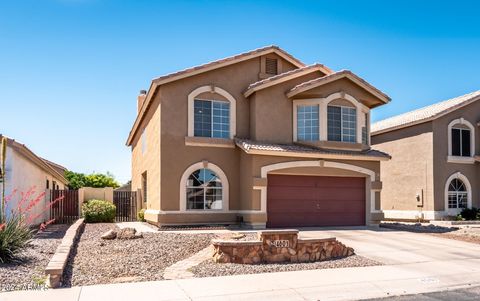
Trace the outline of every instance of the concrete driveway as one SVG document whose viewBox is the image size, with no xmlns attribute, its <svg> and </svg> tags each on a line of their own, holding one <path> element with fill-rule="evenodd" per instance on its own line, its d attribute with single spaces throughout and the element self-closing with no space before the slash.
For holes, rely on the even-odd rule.
<svg viewBox="0 0 480 301">
<path fill-rule="evenodd" d="M 333 236 L 346 245 L 355 249 L 356 254 L 373 259 L 388 265 L 393 265 L 434 262 L 455 262 L 464 260 L 470 264 L 472 260 L 480 259 L 480 245 L 450 239 L 442 238 L 428 234 L 399 231 L 376 227 L 353 227 L 349 228 L 345 228 L 301 229 L 300 236 L 306 237 Z"/>
</svg>

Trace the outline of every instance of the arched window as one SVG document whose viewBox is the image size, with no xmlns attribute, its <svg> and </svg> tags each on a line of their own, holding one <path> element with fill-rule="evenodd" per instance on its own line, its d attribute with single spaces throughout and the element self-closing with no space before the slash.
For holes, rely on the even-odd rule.
<svg viewBox="0 0 480 301">
<path fill-rule="evenodd" d="M 475 137 L 474 128 L 472 124 L 468 121 L 462 118 L 451 121 L 448 126 L 448 148 L 449 161 L 460 160 L 464 161 L 469 160 L 474 163 L 473 157 L 475 154 Z"/>
<path fill-rule="evenodd" d="M 461 208 L 459 209 L 467 208 L 468 202 L 468 191 L 466 186 L 463 181 L 458 178 L 455 178 L 450 181 L 448 189 L 448 208 L 453 209 L 454 209 Z"/>
<path fill-rule="evenodd" d="M 191 173 L 186 182 L 186 210 L 223 210 L 223 188 L 221 179 L 215 172 L 207 168 L 200 168 Z"/>
<path fill-rule="evenodd" d="M 224 89 L 211 85 L 198 87 L 188 95 L 188 137 L 195 137 L 229 139 L 233 139 L 236 134 L 236 101 L 234 97 Z"/>
</svg>

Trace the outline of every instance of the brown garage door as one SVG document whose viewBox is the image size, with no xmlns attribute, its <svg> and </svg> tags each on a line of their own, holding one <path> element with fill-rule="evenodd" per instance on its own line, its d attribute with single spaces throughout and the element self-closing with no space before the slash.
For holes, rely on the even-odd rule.
<svg viewBox="0 0 480 301">
<path fill-rule="evenodd" d="M 278 175 L 268 175 L 267 199 L 268 227 L 301 227 L 324 226 L 352 226 L 365 225 L 365 178 L 357 177 L 330 177 L 308 176 Z"/>
</svg>

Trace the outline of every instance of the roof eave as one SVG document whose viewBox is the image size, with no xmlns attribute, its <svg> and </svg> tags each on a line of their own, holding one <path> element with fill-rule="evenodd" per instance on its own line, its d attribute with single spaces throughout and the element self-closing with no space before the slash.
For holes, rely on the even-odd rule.
<svg viewBox="0 0 480 301">
<path fill-rule="evenodd" d="M 465 102 L 459 105 L 450 108 L 442 112 L 436 114 L 430 117 L 414 121 L 404 124 L 387 128 L 380 130 L 372 132 L 371 133 L 372 137 L 373 136 L 385 133 L 392 131 L 399 130 L 405 128 L 432 121 L 448 114 L 452 112 L 470 104 L 478 100 L 480 100 L 480 96 L 476 96 Z"/>
<path fill-rule="evenodd" d="M 64 184 L 68 184 L 68 182 L 65 177 L 58 172 L 49 165 L 44 160 L 39 157 L 25 145 L 18 142 L 13 139 L 8 139 L 8 145 L 10 145 L 18 151 L 25 157 L 34 163 L 45 171 L 50 173 L 53 175 Z"/>
<path fill-rule="evenodd" d="M 278 151 L 260 150 L 252 149 L 248 149 L 243 146 L 241 142 L 237 142 L 236 145 L 246 153 L 252 155 L 265 155 L 269 156 L 292 157 L 306 158 L 327 159 L 355 160 L 378 161 L 387 161 L 391 159 L 391 156 L 385 157 L 364 155 L 357 156 L 359 155 L 335 154 L 328 154 L 312 153 L 285 151 L 286 152 Z"/>
<path fill-rule="evenodd" d="M 305 64 L 277 46 L 267 46 L 265 50 L 245 55 L 244 57 L 240 57 L 227 61 L 202 68 L 197 70 L 193 70 L 166 78 L 161 78 L 153 79 L 140 111 L 137 116 L 130 132 L 126 142 L 126 146 L 131 146 L 134 137 L 138 127 L 153 96 L 158 86 L 174 81 L 206 72 L 233 64 L 237 63 L 271 53 L 275 53 L 299 68 L 305 67 Z"/>
<path fill-rule="evenodd" d="M 247 98 L 257 91 L 288 81 L 295 78 L 309 74 L 315 72 L 320 71 L 327 74 L 328 71 L 320 66 L 312 66 L 314 67 L 310 68 L 300 71 L 301 72 L 291 74 L 291 75 L 280 78 L 277 80 L 273 80 L 257 86 L 247 90 L 244 93 L 244 97 Z"/>
<path fill-rule="evenodd" d="M 320 86 L 339 80 L 343 78 L 347 78 L 364 89 L 368 92 L 376 97 L 380 100 L 385 104 L 389 103 L 392 100 L 389 96 L 379 91 L 370 84 L 364 80 L 355 75 L 349 71 L 341 71 L 336 74 L 327 75 L 326 77 L 330 77 L 331 78 L 326 78 L 320 81 L 309 86 L 302 87 L 295 89 L 290 90 L 286 95 L 289 99 L 301 93 Z"/>
</svg>

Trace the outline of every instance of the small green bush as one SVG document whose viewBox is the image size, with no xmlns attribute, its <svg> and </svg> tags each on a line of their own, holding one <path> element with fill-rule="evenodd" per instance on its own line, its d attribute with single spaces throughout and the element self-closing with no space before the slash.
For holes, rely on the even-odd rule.
<svg viewBox="0 0 480 301">
<path fill-rule="evenodd" d="M 459 214 L 455 216 L 455 220 L 458 221 L 463 221 L 464 219 L 461 214 Z"/>
<path fill-rule="evenodd" d="M 137 220 L 140 221 L 144 222 L 145 220 L 144 216 L 145 212 L 145 209 L 141 209 L 137 214 Z"/>
<path fill-rule="evenodd" d="M 465 208 L 461 211 L 460 215 L 466 220 L 473 220 L 477 219 L 477 218 L 479 211 L 477 208 L 473 207 L 471 209 L 469 208 Z"/>
<path fill-rule="evenodd" d="M 82 209 L 83 215 L 85 219 L 85 222 L 89 223 L 104 222 L 114 222 L 115 217 L 116 213 L 116 206 L 110 202 L 103 200 L 89 200 L 83 204 Z"/>
<path fill-rule="evenodd" d="M 24 216 L 17 212 L 13 212 L 7 219 L 4 224 L 0 224 L 0 263 L 14 261 L 19 252 L 26 247 L 33 237 L 34 232 L 25 221 Z"/>
</svg>

